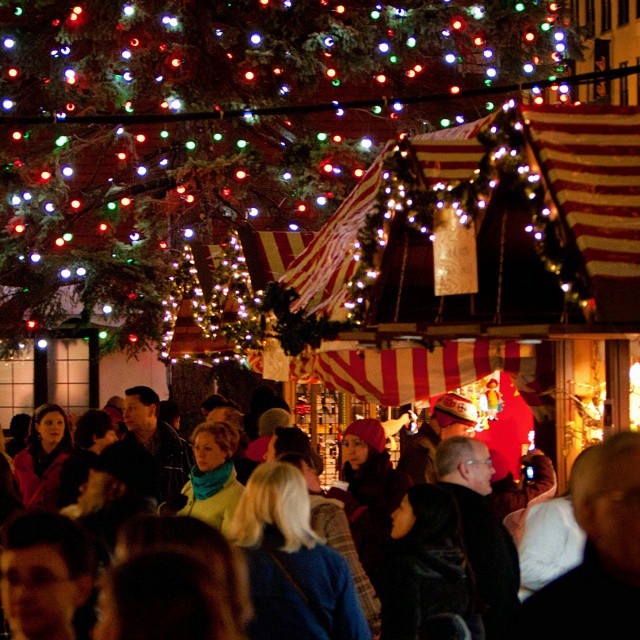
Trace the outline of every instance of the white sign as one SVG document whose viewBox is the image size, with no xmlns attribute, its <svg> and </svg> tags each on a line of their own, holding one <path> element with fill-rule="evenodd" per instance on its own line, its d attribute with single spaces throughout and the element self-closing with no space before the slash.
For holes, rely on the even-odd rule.
<svg viewBox="0 0 640 640">
<path fill-rule="evenodd" d="M 434 253 L 434 283 L 436 296 L 477 293 L 478 289 L 478 275 L 475 227 L 473 221 L 468 228 L 461 224 L 455 212 L 449 210 L 444 212 L 441 219 L 435 228 Z"/>
</svg>

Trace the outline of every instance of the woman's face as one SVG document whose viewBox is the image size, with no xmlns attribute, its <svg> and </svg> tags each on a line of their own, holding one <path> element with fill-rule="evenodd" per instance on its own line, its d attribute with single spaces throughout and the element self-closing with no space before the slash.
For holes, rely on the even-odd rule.
<svg viewBox="0 0 640 640">
<path fill-rule="evenodd" d="M 43 449 L 47 452 L 52 451 L 61 441 L 65 432 L 65 422 L 64 417 L 59 411 L 51 411 L 42 416 L 39 423 L 36 423 L 36 430 L 39 432 Z"/>
<path fill-rule="evenodd" d="M 416 517 L 408 497 L 409 496 L 405 495 L 399 507 L 392 513 L 392 524 L 391 537 L 394 539 L 398 539 L 407 535 L 413 527 L 416 521 Z"/>
<path fill-rule="evenodd" d="M 369 455 L 369 451 L 367 443 L 360 439 L 360 437 L 353 435 L 348 435 L 344 437 L 343 448 L 345 462 L 349 462 L 354 470 L 359 469 L 366 461 Z"/>
<path fill-rule="evenodd" d="M 196 464 L 199 470 L 204 473 L 211 471 L 225 463 L 227 459 L 227 452 L 223 451 L 217 443 L 213 434 L 205 431 L 200 431 L 196 436 L 193 446 Z"/>
</svg>

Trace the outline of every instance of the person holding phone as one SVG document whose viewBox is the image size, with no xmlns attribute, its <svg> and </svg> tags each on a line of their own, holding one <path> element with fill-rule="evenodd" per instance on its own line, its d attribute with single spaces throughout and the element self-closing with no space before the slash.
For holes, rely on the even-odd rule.
<svg viewBox="0 0 640 640">
<path fill-rule="evenodd" d="M 517 543 L 522 536 L 526 512 L 529 507 L 554 497 L 557 489 L 557 481 L 552 461 L 540 449 L 534 448 L 521 458 L 521 478 L 516 481 L 509 467 L 509 463 L 505 455 L 499 451 L 491 449 L 490 453 L 493 466 L 495 470 L 491 478 L 492 492 L 489 499 L 492 512 L 507 528 Z"/>
</svg>

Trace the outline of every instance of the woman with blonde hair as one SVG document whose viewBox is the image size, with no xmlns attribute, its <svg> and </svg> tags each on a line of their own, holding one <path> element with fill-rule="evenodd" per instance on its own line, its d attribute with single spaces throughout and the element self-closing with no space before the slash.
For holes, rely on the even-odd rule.
<svg viewBox="0 0 640 640">
<path fill-rule="evenodd" d="M 177 516 L 191 516 L 204 521 L 223 533 L 227 535 L 233 515 L 244 488 L 237 480 L 234 466 L 231 459 L 238 446 L 239 438 L 238 432 L 226 423 L 218 422 L 203 422 L 195 428 L 191 438 L 192 447 L 196 463 L 192 468 L 189 482 L 182 488 L 182 493 L 186 498 L 186 505 L 177 512 Z"/>
<path fill-rule="evenodd" d="M 325 546 L 310 526 L 310 505 L 307 487 L 301 472 L 290 464 L 279 462 L 269 462 L 261 465 L 253 472 L 238 505 L 229 533 L 238 546 L 245 548 L 249 565 L 250 587 L 255 616 L 249 625 L 249 639 L 254 640 L 276 640 L 286 636 L 290 640 L 328 640 L 335 637 L 344 640 L 369 640 L 371 634 L 357 599 L 353 583 L 345 560 L 335 551 Z"/>
</svg>

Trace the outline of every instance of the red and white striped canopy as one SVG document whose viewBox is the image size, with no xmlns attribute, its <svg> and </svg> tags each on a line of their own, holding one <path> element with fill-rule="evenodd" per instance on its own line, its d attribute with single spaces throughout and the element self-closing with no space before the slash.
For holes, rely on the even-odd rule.
<svg viewBox="0 0 640 640">
<path fill-rule="evenodd" d="M 291 378 L 303 382 L 321 382 L 331 389 L 349 392 L 365 400 L 388 406 L 397 406 L 414 401 L 425 400 L 471 383 L 499 369 L 511 374 L 518 389 L 538 420 L 542 421 L 552 415 L 553 401 L 549 395 L 540 395 L 551 389 L 556 381 L 552 361 L 553 347 L 550 341 L 535 345 L 506 341 L 477 340 L 473 343 L 448 342 L 432 351 L 421 347 L 402 346 L 386 349 L 352 349 L 318 352 L 291 360 Z M 248 359 L 253 370 L 262 371 L 262 354 L 254 355 Z"/>
<path fill-rule="evenodd" d="M 306 310 L 308 315 L 323 311 L 332 319 L 344 319 L 347 296 L 346 284 L 356 270 L 357 264 L 353 258 L 353 248 L 359 232 L 367 217 L 373 210 L 381 186 L 384 161 L 395 149 L 397 143 L 389 142 L 355 188 L 305 251 L 294 261 L 279 282 L 295 289 L 301 296 L 291 306 L 292 311 Z M 485 149 L 476 139 L 479 131 L 493 116 L 448 130 L 416 136 L 410 140 L 428 183 L 443 180 L 458 180 L 472 177 Z"/>
<path fill-rule="evenodd" d="M 296 256 L 300 255 L 313 239 L 315 233 L 309 232 L 260 231 L 240 231 L 240 238 L 254 290 L 264 289 L 269 282 L 277 281 L 281 278 Z"/>
<path fill-rule="evenodd" d="M 555 198 L 582 254 L 599 311 L 609 320 L 638 320 L 628 303 L 631 291 L 636 299 L 640 293 L 640 110 L 636 107 L 610 107 L 588 106 L 559 108 L 547 106 L 523 109 L 525 124 Z M 617 301 L 612 299 L 615 288 L 620 290 Z"/>
<path fill-rule="evenodd" d="M 529 139 L 533 145 L 550 188 L 585 260 L 586 268 L 601 317 L 611 321 L 630 321 L 640 319 L 640 109 L 635 107 L 555 106 L 521 107 Z M 308 315 L 323 311 L 332 319 L 343 319 L 347 292 L 346 285 L 358 265 L 353 258 L 353 248 L 359 231 L 375 204 L 378 190 L 381 185 L 384 159 L 395 149 L 395 142 L 389 142 L 361 181 L 309 246 L 291 265 L 280 282 L 297 290 L 301 297 L 291 306 L 293 311 L 305 310 Z M 472 177 L 485 150 L 477 140 L 477 134 L 494 116 L 489 116 L 481 120 L 458 127 L 412 138 L 411 143 L 427 183 L 456 181 Z M 639 302 L 635 307 L 625 302 L 627 287 L 632 287 Z"/>
</svg>

